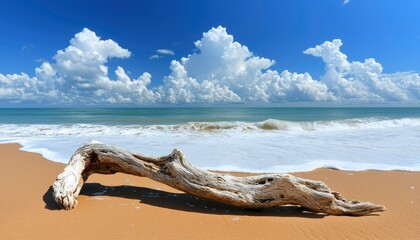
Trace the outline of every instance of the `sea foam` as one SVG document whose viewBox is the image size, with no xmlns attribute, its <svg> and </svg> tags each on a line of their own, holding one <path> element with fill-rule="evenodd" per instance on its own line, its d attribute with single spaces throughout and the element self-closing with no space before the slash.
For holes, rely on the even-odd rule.
<svg viewBox="0 0 420 240">
<path fill-rule="evenodd" d="M 106 125 L 82 124 L 0 124 L 0 142 L 18 142 L 23 146 L 22 150 L 40 153 L 49 160 L 66 163 L 78 147 L 91 140 L 95 140 L 144 154 L 158 156 L 165 155 L 171 152 L 173 148 L 179 148 L 184 151 L 189 161 L 201 168 L 226 171 L 259 172 L 282 172 L 307 171 L 322 167 L 330 167 L 348 170 L 376 169 L 381 170 L 420 170 L 420 118 L 389 119 L 364 118 L 354 119 L 323 121 L 298 122 L 270 119 L 260 122 L 227 121 L 223 122 L 192 122 L 175 125 Z"/>
<path fill-rule="evenodd" d="M 297 122 L 273 119 L 268 119 L 261 122 L 239 122 L 241 121 L 229 122 L 225 121 L 219 122 L 191 122 L 175 125 L 113 125 L 77 124 L 0 124 L 0 137 L 56 136 L 65 136 L 82 135 L 86 136 L 103 135 L 121 135 L 125 136 L 136 135 L 141 135 L 147 132 L 152 132 L 161 131 L 171 133 L 171 132 L 186 133 L 207 132 L 205 133 L 220 132 L 257 131 L 286 131 L 291 132 L 295 131 L 299 132 L 304 131 L 345 131 L 369 129 L 403 128 L 412 127 L 416 128 L 420 127 L 420 118 L 385 119 L 375 118 L 367 118 L 365 119 L 352 119 L 324 121 Z"/>
</svg>

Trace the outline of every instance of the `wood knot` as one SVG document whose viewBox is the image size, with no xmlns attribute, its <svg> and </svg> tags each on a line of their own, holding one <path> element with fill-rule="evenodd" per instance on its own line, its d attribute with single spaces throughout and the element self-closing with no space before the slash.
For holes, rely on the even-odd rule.
<svg viewBox="0 0 420 240">
<path fill-rule="evenodd" d="M 91 164 L 94 164 L 99 162 L 99 158 L 97 153 L 95 151 L 91 151 L 88 156 L 89 159 Z"/>
<path fill-rule="evenodd" d="M 271 178 L 263 178 L 265 179 L 261 179 L 258 183 L 258 184 L 263 185 L 267 183 L 271 182 L 275 179 Z"/>
</svg>

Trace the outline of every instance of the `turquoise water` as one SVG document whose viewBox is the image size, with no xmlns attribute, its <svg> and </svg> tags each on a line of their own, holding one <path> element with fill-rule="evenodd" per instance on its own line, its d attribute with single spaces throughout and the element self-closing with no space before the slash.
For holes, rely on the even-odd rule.
<svg viewBox="0 0 420 240">
<path fill-rule="evenodd" d="M 305 108 L 301 107 L 297 108 L 253 108 L 239 107 L 237 108 L 133 108 L 120 108 L 116 109 L 110 108 L 104 108 L 100 109 L 92 108 L 79 109 L 65 108 L 49 108 L 39 109 L 35 108 L 23 109 L 0 109 L 0 123 L 6 124 L 75 124 L 79 123 L 92 124 L 117 125 L 156 125 L 179 124 L 190 122 L 206 122 L 229 121 L 258 122 L 270 119 L 274 119 L 298 122 L 323 121 L 351 119 L 376 118 L 398 119 L 401 118 L 420 118 L 420 108 Z"/>
</svg>

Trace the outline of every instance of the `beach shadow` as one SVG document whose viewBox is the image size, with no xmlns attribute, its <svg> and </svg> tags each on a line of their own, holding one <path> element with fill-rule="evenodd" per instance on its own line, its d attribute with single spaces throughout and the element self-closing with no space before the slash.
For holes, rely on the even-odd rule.
<svg viewBox="0 0 420 240">
<path fill-rule="evenodd" d="M 53 190 L 52 186 L 50 186 L 43 196 L 43 200 L 45 204 L 45 208 L 51 210 L 60 210 L 62 209 L 55 201 L 53 197 Z"/>
<path fill-rule="evenodd" d="M 326 216 L 325 214 L 313 213 L 306 210 L 305 208 L 297 206 L 285 206 L 254 210 L 235 207 L 230 205 L 201 198 L 185 193 L 172 193 L 163 191 L 159 189 L 153 189 L 142 187 L 122 185 L 124 186 L 107 186 L 97 183 L 85 183 L 81 191 L 80 195 L 91 196 L 102 196 L 119 197 L 138 200 L 143 204 L 182 211 L 201 213 L 207 214 L 228 215 L 257 216 L 295 217 L 310 218 L 322 218 Z M 48 209 L 55 210 L 57 205 L 51 197 L 49 198 L 44 196 L 44 200 Z M 52 196 L 52 187 L 45 195 Z M 49 202 L 45 201 L 46 198 Z"/>
</svg>

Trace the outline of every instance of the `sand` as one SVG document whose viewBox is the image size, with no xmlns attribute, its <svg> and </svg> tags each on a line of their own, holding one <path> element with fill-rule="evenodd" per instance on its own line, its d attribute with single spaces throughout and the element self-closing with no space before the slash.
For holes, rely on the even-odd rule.
<svg viewBox="0 0 420 240">
<path fill-rule="evenodd" d="M 56 177 L 63 169 L 65 165 L 48 161 L 37 154 L 19 151 L 19 144 L 0 144 L 0 239 L 420 239 L 420 172 L 386 171 L 367 171 L 357 172 L 323 169 L 302 173 L 293 173 L 298 176 L 323 181 L 333 189 L 349 198 L 373 202 L 385 205 L 389 211 L 364 217 L 328 216 L 310 213 L 298 207 L 290 206 L 254 211 L 240 209 L 206 200 L 199 199 L 148 179 L 121 174 L 109 175 L 93 175 L 85 185 L 79 198 L 79 204 L 76 209 L 68 211 L 62 210 L 57 206 L 51 196 L 51 186 Z"/>
</svg>

